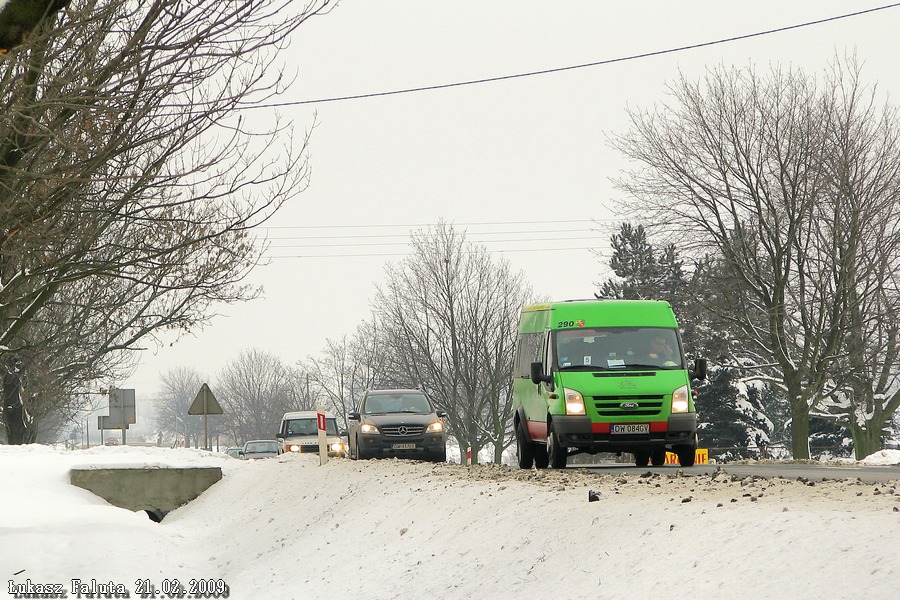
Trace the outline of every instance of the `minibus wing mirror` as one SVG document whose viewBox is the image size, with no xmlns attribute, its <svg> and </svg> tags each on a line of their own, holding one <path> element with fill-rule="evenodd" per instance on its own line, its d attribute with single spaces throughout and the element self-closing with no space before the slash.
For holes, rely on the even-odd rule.
<svg viewBox="0 0 900 600">
<path fill-rule="evenodd" d="M 543 366 L 542 362 L 531 362 L 531 381 L 535 384 L 540 384 L 541 382 L 545 382 L 549 383 L 552 382 L 552 377 L 548 375 L 544 375 L 543 370 Z"/>
</svg>

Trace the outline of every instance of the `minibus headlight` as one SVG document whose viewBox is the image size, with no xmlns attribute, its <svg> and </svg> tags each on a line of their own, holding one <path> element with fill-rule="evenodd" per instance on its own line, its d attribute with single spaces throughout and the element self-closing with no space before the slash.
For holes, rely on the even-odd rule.
<svg viewBox="0 0 900 600">
<path fill-rule="evenodd" d="M 583 396 L 580 392 L 566 388 L 564 388 L 566 411 L 566 415 L 585 415 L 585 408 Z"/>
<path fill-rule="evenodd" d="M 684 413 L 689 411 L 689 394 L 688 387 L 685 385 L 675 390 L 672 395 L 671 410 L 672 413 Z"/>
</svg>

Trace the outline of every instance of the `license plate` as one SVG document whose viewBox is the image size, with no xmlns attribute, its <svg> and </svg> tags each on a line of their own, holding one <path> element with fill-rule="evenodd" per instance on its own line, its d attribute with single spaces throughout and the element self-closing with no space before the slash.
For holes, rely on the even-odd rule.
<svg viewBox="0 0 900 600">
<path fill-rule="evenodd" d="M 646 434 L 650 432 L 649 424 L 613 424 L 612 427 L 611 433 L 616 434 Z"/>
<path fill-rule="evenodd" d="M 396 450 L 411 450 L 416 448 L 415 443 L 400 443 L 398 444 L 392 444 L 392 448 Z"/>
</svg>

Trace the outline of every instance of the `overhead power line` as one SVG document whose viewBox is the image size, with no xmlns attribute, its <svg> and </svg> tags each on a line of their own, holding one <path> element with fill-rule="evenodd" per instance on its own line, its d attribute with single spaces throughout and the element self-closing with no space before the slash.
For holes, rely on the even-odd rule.
<svg viewBox="0 0 900 600">
<path fill-rule="evenodd" d="M 409 240 L 401 241 L 346 242 L 328 243 L 297 244 L 275 245 L 268 246 L 274 249 L 299 248 L 330 248 L 339 247 L 343 248 L 356 247 L 387 246 L 404 246 L 408 244 Z M 589 240 L 596 239 L 596 236 L 576 236 L 574 237 L 555 237 L 512 239 L 467 239 L 467 242 L 485 244 L 514 243 L 528 243 L 554 241 L 562 241 Z"/>
<path fill-rule="evenodd" d="M 330 235 L 283 235 L 268 236 L 257 241 L 270 242 L 298 240 L 304 241 L 319 240 L 369 240 L 402 239 L 404 244 L 410 240 L 410 232 L 399 232 L 401 233 L 373 234 L 364 233 L 358 234 Z M 543 229 L 498 231 L 488 231 L 468 232 L 467 236 L 497 236 L 520 235 L 543 235 L 569 233 L 589 233 L 597 230 L 589 228 L 568 228 L 564 229 L 550 228 L 541 228 Z"/>
<path fill-rule="evenodd" d="M 570 223 L 592 223 L 618 220 L 606 218 L 596 219 L 543 220 L 527 221 L 501 221 L 479 222 L 456 222 L 434 223 L 390 224 L 346 224 L 324 225 L 299 225 L 277 226 L 264 226 L 260 229 L 301 229 L 370 228 L 374 229 L 387 228 L 413 228 L 432 227 L 442 225 L 455 227 L 484 226 L 527 225 L 561 224 Z"/>
<path fill-rule="evenodd" d="M 358 258 L 381 257 L 409 257 L 410 253 L 390 252 L 388 253 L 369 253 L 347 254 L 305 254 L 283 255 L 266 255 L 265 258 L 274 260 L 279 259 L 309 259 L 332 258 Z M 593 251 L 599 256 L 605 256 L 597 247 L 589 246 L 583 246 L 579 247 L 563 247 L 541 248 L 513 249 L 501 249 L 487 250 L 491 254 L 509 254 L 525 252 L 549 252 L 572 251 Z"/>
<path fill-rule="evenodd" d="M 414 87 L 395 90 L 315 99 L 242 106 L 242 109 L 285 107 L 381 97 L 496 82 L 555 73 L 642 59 L 739 41 L 817 25 L 899 7 L 900 2 L 807 22 L 736 36 L 667 49 L 586 63 L 520 73 L 435 85 Z"/>
</svg>

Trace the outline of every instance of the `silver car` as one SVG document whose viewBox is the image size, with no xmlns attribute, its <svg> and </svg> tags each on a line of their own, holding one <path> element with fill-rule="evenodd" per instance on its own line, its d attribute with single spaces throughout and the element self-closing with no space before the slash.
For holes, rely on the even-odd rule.
<svg viewBox="0 0 900 600">
<path fill-rule="evenodd" d="M 274 440 L 253 440 L 245 443 L 243 447 L 242 458 L 245 460 L 253 460 L 278 456 L 278 442 Z"/>
</svg>

